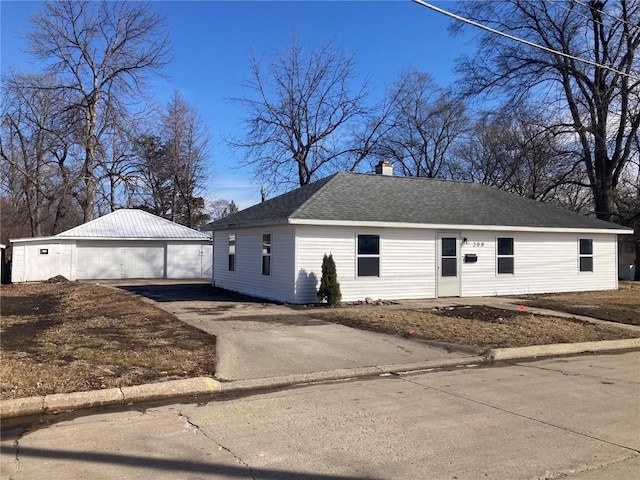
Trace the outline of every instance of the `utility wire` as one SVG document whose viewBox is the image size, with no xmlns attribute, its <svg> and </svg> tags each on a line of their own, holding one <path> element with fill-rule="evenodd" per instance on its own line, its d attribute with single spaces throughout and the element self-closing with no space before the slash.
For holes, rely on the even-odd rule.
<svg viewBox="0 0 640 480">
<path fill-rule="evenodd" d="M 412 0 L 425 7 L 454 19 L 474 26 L 484 30 L 523 44 L 545 51 L 549 53 L 567 58 L 596 67 L 602 68 L 617 74 L 636 80 L 640 80 L 640 77 L 621 71 L 607 65 L 600 64 L 590 60 L 581 58 L 555 50 L 495 29 L 493 28 L 458 15 L 435 6 L 423 0 Z"/>
<path fill-rule="evenodd" d="M 627 21 L 609 13 L 604 11 L 603 9 L 600 9 L 596 11 L 598 11 L 602 14 L 616 20 L 617 21 L 621 23 L 626 24 L 631 27 L 637 29 L 638 25 L 634 25 Z M 592 6 L 579 0 L 572 0 L 573 2 L 586 8 L 590 10 L 593 8 Z"/>
</svg>

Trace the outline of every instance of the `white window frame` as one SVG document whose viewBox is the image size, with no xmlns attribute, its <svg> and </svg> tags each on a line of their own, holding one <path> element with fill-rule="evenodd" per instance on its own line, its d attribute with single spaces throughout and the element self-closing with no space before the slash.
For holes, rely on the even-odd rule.
<svg viewBox="0 0 640 480">
<path fill-rule="evenodd" d="M 502 237 L 496 237 L 496 275 L 515 275 L 515 237 L 500 236 Z M 500 239 L 511 239 L 512 254 L 499 254 L 499 243 Z M 510 258 L 512 261 L 512 272 L 499 272 L 499 260 L 503 258 Z"/>
<path fill-rule="evenodd" d="M 381 249 L 381 237 L 379 234 L 361 233 L 357 233 L 356 236 L 356 243 L 355 247 L 356 259 L 356 263 L 355 268 L 356 278 L 381 278 L 381 257 L 380 253 Z M 373 258 L 377 259 L 378 272 L 377 275 L 360 275 L 359 261 L 362 257 L 364 259 L 369 258 Z M 362 253 L 364 254 L 359 253 L 359 241 L 360 237 L 377 237 L 377 254 Z"/>
<path fill-rule="evenodd" d="M 594 269 L 593 241 L 593 238 L 584 238 L 580 237 L 582 238 L 578 238 L 578 273 L 582 274 L 583 273 L 593 273 Z M 591 261 L 591 268 L 587 270 L 582 270 L 582 261 L 583 257 L 585 259 L 589 258 Z M 590 253 L 582 253 L 582 241 L 588 241 L 590 246 Z"/>
<path fill-rule="evenodd" d="M 271 261 L 272 257 L 273 241 L 273 236 L 271 232 L 267 233 L 263 233 L 261 239 L 261 272 L 263 276 L 271 276 L 272 270 L 272 265 Z M 265 237 L 267 236 L 269 237 L 268 244 L 268 251 L 269 252 L 265 253 Z M 265 258 L 268 258 L 270 260 L 268 262 L 269 268 L 267 273 L 265 273 Z"/>
<path fill-rule="evenodd" d="M 237 238 L 236 234 L 229 234 L 227 238 L 228 240 L 228 272 L 236 272 L 236 256 Z"/>
</svg>

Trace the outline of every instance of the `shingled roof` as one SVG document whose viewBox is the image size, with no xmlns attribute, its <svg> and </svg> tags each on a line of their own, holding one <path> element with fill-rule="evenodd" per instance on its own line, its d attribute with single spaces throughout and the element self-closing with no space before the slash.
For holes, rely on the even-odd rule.
<svg viewBox="0 0 640 480">
<path fill-rule="evenodd" d="M 577 214 L 549 205 L 479 184 L 420 178 L 340 172 L 213 222 L 203 229 L 211 230 L 292 223 L 324 223 L 328 222 L 416 224 L 445 226 L 528 227 L 559 229 L 580 229 L 619 230 L 625 228 L 615 224 Z"/>
</svg>

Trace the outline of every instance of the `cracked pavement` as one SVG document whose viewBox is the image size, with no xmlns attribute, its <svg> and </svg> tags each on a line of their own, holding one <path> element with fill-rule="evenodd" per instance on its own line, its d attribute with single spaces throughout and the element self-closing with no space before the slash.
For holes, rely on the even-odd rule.
<svg viewBox="0 0 640 480">
<path fill-rule="evenodd" d="M 334 479 L 504 479 L 634 480 L 640 477 L 640 351 L 614 354 L 584 355 L 486 367 L 462 368 L 382 376 L 374 379 L 322 383 L 234 398 L 218 397 L 205 404 L 178 404 L 128 411 L 95 413 L 73 418 L 51 417 L 54 422 L 31 426 L 20 438 L 2 438 L 1 479 L 159 479 L 287 479 L 317 480 Z"/>
</svg>

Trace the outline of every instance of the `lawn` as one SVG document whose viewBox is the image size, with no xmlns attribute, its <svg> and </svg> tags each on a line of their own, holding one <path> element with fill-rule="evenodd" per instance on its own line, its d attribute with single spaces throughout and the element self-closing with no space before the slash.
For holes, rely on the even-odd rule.
<svg viewBox="0 0 640 480">
<path fill-rule="evenodd" d="M 313 309 L 309 314 L 316 318 L 357 328 L 383 333 L 392 334 L 433 341 L 478 347 L 484 349 L 502 347 L 516 347 L 560 343 L 571 343 L 640 337 L 640 332 L 624 330 L 615 326 L 595 324 L 575 319 L 569 319 L 551 316 L 535 315 L 530 313 L 479 306 L 417 309 L 413 308 L 391 308 L 387 306 L 360 306 L 353 308 Z"/>
<path fill-rule="evenodd" d="M 1 289 L 0 312 L 1 351 L 0 356 L 0 399 L 80 391 L 140 384 L 178 378 L 215 374 L 215 337 L 182 323 L 173 316 L 127 292 L 91 284 L 75 282 L 2 285 Z"/>
<path fill-rule="evenodd" d="M 179 321 L 172 315 L 128 292 L 88 283 L 73 282 L 45 283 L 3 285 L 0 291 L 0 331 L 1 339 L 0 366 L 0 399 L 109 388 L 205 375 L 213 376 L 215 372 L 215 337 Z M 623 330 L 613 325 L 598 325 L 583 321 L 480 306 L 448 308 L 410 308 L 399 305 L 345 305 L 337 308 L 297 308 L 296 313 L 361 329 L 447 343 L 487 348 L 620 339 L 640 336 L 640 331 Z M 603 311 L 623 310 L 637 319 L 637 285 L 611 292 L 529 297 L 528 302 L 554 301 L 554 308 L 566 310 L 584 297 L 592 306 L 602 306 Z M 273 321 L 273 316 L 266 315 L 264 321 Z"/>
<path fill-rule="evenodd" d="M 524 296 L 527 305 L 563 311 L 569 313 L 622 323 L 640 325 L 640 282 L 628 282 L 620 282 L 618 291 L 587 292 Z"/>
</svg>

